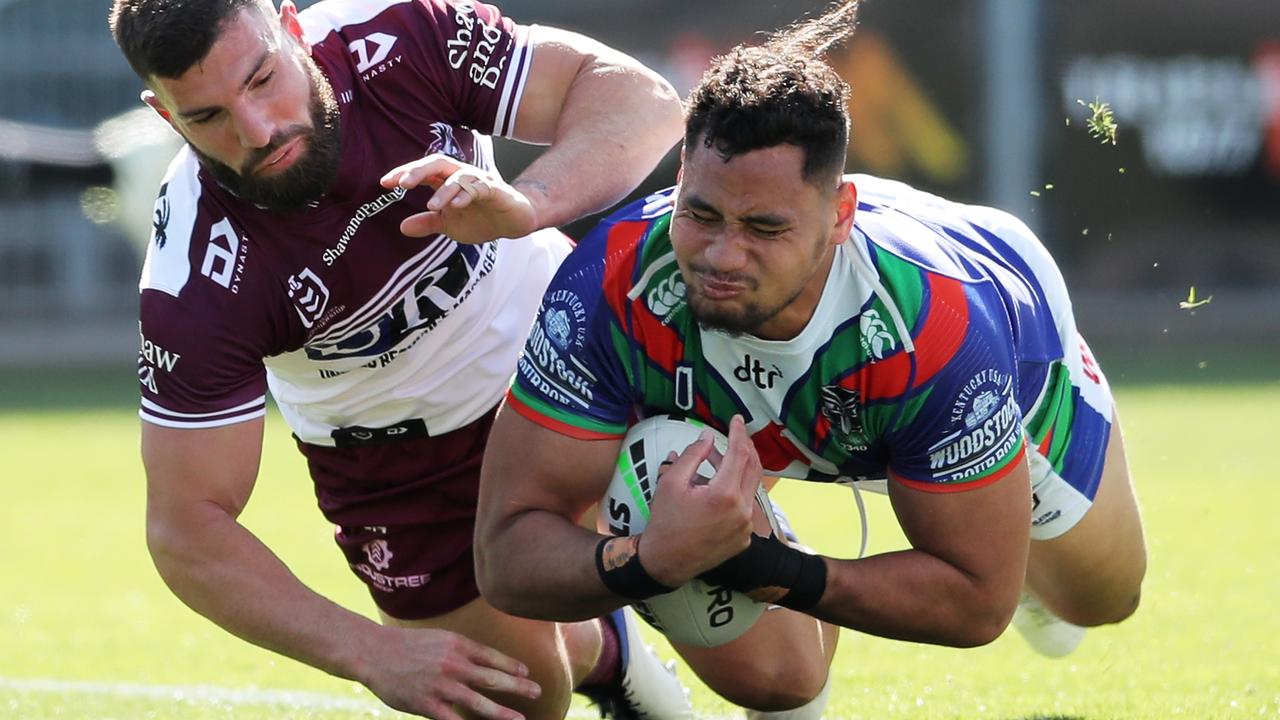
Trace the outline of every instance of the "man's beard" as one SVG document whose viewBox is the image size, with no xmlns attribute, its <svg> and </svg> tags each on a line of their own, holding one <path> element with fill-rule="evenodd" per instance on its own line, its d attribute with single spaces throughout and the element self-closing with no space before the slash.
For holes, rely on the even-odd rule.
<svg viewBox="0 0 1280 720">
<path fill-rule="evenodd" d="M 736 310 L 726 307 L 720 303 L 705 300 L 693 286 L 689 284 L 687 303 L 691 316 L 703 330 L 720 332 L 735 337 L 747 334 L 754 334 L 758 328 L 781 311 L 789 302 L 770 308 L 763 308 L 756 304 L 748 302 Z M 758 284 L 753 279 L 735 278 L 753 290 L 758 289 Z"/>
<path fill-rule="evenodd" d="M 339 107 L 329 83 L 310 57 L 303 57 L 312 88 L 309 110 L 312 128 L 296 125 L 278 131 L 265 147 L 254 150 L 244 162 L 240 172 L 192 147 L 206 169 L 218 183 L 238 197 L 256 206 L 273 211 L 297 210 L 319 199 L 334 181 L 341 161 L 341 132 Z M 262 162 L 285 144 L 300 136 L 305 148 L 291 167 L 271 177 L 260 177 L 251 172 Z"/>
<path fill-rule="evenodd" d="M 820 269 L 826 243 L 820 242 L 815 245 L 814 263 L 807 279 L 796 287 L 786 299 L 769 307 L 764 307 L 754 302 L 743 303 L 737 311 L 714 301 L 705 300 L 695 286 L 686 279 L 688 308 L 692 317 L 702 330 L 721 332 L 735 338 L 746 334 L 758 336 L 761 327 L 791 305 L 805 290 L 809 281 Z M 717 274 L 709 268 L 691 264 L 689 269 L 694 275 L 743 284 L 750 291 L 758 291 L 759 279 L 744 275 L 727 275 Z"/>
</svg>

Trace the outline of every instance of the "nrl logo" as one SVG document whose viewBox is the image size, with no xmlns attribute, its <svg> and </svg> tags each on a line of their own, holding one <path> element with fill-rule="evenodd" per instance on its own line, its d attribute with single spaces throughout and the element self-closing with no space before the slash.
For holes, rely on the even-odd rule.
<svg viewBox="0 0 1280 720">
<path fill-rule="evenodd" d="M 822 416 L 830 423 L 834 440 L 848 452 L 862 451 L 867 449 L 867 441 L 860 416 L 860 392 L 835 385 L 821 387 L 820 395 Z"/>
</svg>

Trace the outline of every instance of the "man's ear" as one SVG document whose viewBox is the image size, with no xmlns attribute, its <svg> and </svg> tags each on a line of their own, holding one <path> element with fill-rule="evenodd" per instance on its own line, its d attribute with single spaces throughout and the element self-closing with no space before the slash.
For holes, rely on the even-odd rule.
<svg viewBox="0 0 1280 720">
<path fill-rule="evenodd" d="M 292 38 L 301 46 L 304 51 L 310 52 L 310 46 L 305 37 L 305 33 L 298 18 L 298 11 L 292 0 L 284 0 L 279 10 L 279 19 L 282 28 L 287 35 Z"/>
<path fill-rule="evenodd" d="M 839 244 L 849 237 L 854 221 L 857 205 L 857 193 L 856 186 L 850 181 L 842 179 L 837 191 L 837 215 L 832 239 L 834 244 Z"/>
<path fill-rule="evenodd" d="M 176 131 L 178 131 L 171 113 L 161 102 L 156 94 L 151 89 L 145 89 L 140 95 L 141 100 L 161 117 Z"/>
</svg>

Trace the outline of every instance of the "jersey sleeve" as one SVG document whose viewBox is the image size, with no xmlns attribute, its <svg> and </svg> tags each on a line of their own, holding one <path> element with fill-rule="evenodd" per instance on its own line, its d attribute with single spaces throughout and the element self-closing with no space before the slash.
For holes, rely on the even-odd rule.
<svg viewBox="0 0 1280 720">
<path fill-rule="evenodd" d="M 245 344 L 234 336 L 229 328 L 221 330 L 192 320 L 183 302 L 156 290 L 143 290 L 140 306 L 138 372 L 141 388 L 140 417 L 147 422 L 167 427 L 194 429 L 217 427 L 265 416 L 266 400 L 265 369 L 260 355 L 255 361 Z"/>
<path fill-rule="evenodd" d="M 273 318 L 260 282 L 253 281 L 262 263 L 250 252 L 249 239 L 217 207 L 201 202 L 194 160 L 185 149 L 174 163 L 157 199 L 152 233 L 140 283 L 140 295 L 138 375 L 141 387 L 141 419 L 165 427 L 197 429 L 233 424 L 265 415 L 266 376 L 263 358 L 271 352 L 264 348 L 272 330 Z"/>
<path fill-rule="evenodd" d="M 432 90 L 443 94 L 441 106 L 450 108 L 456 115 L 453 120 L 485 134 L 508 137 L 512 134 L 532 59 L 528 28 L 515 23 L 492 5 L 464 0 L 410 0 L 415 12 L 411 29 L 419 51 L 411 54 L 411 61 Z"/>
<path fill-rule="evenodd" d="M 1025 450 L 1020 408 L 1016 400 L 1016 363 L 1010 326 L 996 293 L 988 286 L 972 285 L 934 275 L 929 281 L 930 293 L 920 335 L 916 340 L 915 390 L 905 400 L 897 422 L 885 433 L 891 477 L 911 487 L 925 491 L 946 492 L 980 488 L 996 481 L 1022 462 Z"/>
<path fill-rule="evenodd" d="M 510 406 L 532 421 L 566 435 L 586 439 L 621 437 L 634 414 L 636 395 L 631 362 L 633 347 L 624 331 L 626 294 L 635 262 L 634 243 L 634 224 L 605 221 L 588 235 L 567 258 L 545 294 L 519 362 L 508 400 Z"/>
</svg>

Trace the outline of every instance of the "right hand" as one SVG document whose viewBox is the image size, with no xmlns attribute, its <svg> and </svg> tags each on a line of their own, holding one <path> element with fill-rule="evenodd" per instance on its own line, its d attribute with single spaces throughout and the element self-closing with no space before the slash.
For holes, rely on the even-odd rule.
<svg viewBox="0 0 1280 720">
<path fill-rule="evenodd" d="M 464 711 L 468 716 L 496 720 L 521 720 L 522 714 L 498 704 L 481 692 L 502 693 L 537 699 L 541 691 L 537 684 L 528 678 L 529 670 L 524 664 L 493 649 L 453 632 L 439 629 L 383 627 L 378 642 L 379 654 L 361 681 L 384 703 L 397 710 L 439 720 L 462 720 Z"/>
<path fill-rule="evenodd" d="M 679 587 L 701 573 L 716 566 L 745 549 L 750 542 L 756 506 L 755 493 L 763 478 L 763 470 L 742 418 L 736 415 L 730 421 L 727 447 L 723 456 L 715 449 L 710 432 L 706 432 L 693 444 L 673 459 L 662 473 L 652 500 L 650 520 L 641 537 L 638 552 L 643 567 L 657 581 L 670 587 Z M 697 469 L 704 460 L 709 460 L 717 472 L 709 481 L 697 476 Z"/>
<path fill-rule="evenodd" d="M 522 237 L 538 229 L 537 212 L 531 199 L 518 189 L 507 183 L 497 174 L 463 162 L 449 156 L 436 153 L 395 168 L 381 177 L 380 184 L 387 189 L 399 187 L 407 190 L 424 185 L 433 188 L 434 192 L 423 211 L 410 216 L 401 222 L 401 232 L 410 237 L 421 237 L 441 233 L 460 243 L 475 244 L 502 238 Z"/>
</svg>

